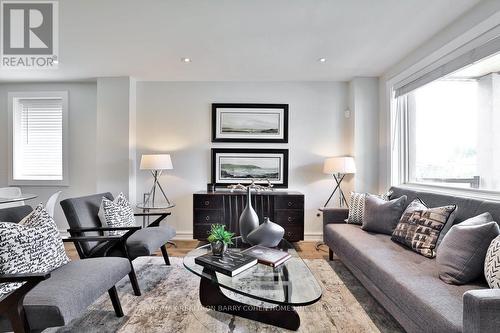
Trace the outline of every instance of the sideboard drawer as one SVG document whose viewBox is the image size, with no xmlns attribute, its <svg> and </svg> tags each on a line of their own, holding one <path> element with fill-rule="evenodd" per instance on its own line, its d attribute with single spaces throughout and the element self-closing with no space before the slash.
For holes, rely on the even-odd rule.
<svg viewBox="0 0 500 333">
<path fill-rule="evenodd" d="M 206 240 L 208 237 L 210 233 L 211 229 L 211 224 L 195 224 L 193 230 L 193 238 L 195 239 L 202 240 Z"/>
<path fill-rule="evenodd" d="M 292 242 L 296 242 L 302 240 L 303 240 L 303 228 L 301 227 L 286 227 L 285 230 L 284 238 L 289 241 Z"/>
<path fill-rule="evenodd" d="M 276 197 L 275 202 L 275 208 L 278 209 L 303 209 L 304 205 L 304 197 L 302 196 L 292 195 L 294 196 L 282 196 Z"/>
<path fill-rule="evenodd" d="M 194 207 L 195 208 L 216 209 L 220 209 L 222 206 L 223 201 L 223 197 L 222 196 L 214 195 L 195 195 L 193 199 Z"/>
<path fill-rule="evenodd" d="M 280 210 L 276 212 L 276 220 L 275 222 L 281 225 L 286 224 L 295 224 L 302 225 L 304 221 L 304 212 L 301 210 Z"/>
<path fill-rule="evenodd" d="M 221 211 L 220 210 L 200 209 L 195 209 L 194 212 L 194 222 L 197 223 L 222 223 L 223 221 L 223 215 Z"/>
</svg>

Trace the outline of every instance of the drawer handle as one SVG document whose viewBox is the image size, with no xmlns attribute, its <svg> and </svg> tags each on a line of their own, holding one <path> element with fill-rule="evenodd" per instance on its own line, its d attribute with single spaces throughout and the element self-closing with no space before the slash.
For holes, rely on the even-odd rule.
<svg viewBox="0 0 500 333">
<path fill-rule="evenodd" d="M 290 215 L 287 220 L 289 221 L 287 222 L 292 222 L 293 220 L 293 219 Z"/>
<path fill-rule="evenodd" d="M 288 203 L 288 207 L 291 207 L 293 204 L 290 200 Z"/>
<path fill-rule="evenodd" d="M 207 206 L 211 203 L 207 200 L 204 202 L 205 206 Z"/>
<path fill-rule="evenodd" d="M 210 231 L 206 231 L 206 234 L 209 235 L 210 233 Z"/>
<path fill-rule="evenodd" d="M 290 232 L 287 232 L 287 235 L 290 236 L 292 235 L 292 232 L 288 231 Z"/>
<path fill-rule="evenodd" d="M 205 219 L 207 221 L 211 220 L 210 219 L 210 216 L 206 216 Z"/>
</svg>

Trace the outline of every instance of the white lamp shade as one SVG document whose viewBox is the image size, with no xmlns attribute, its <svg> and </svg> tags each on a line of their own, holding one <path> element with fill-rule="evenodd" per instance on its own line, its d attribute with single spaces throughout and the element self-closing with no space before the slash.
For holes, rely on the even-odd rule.
<svg viewBox="0 0 500 333">
<path fill-rule="evenodd" d="M 171 158 L 169 154 L 148 154 L 146 155 L 142 155 L 141 159 L 140 168 L 142 170 L 164 170 L 173 169 Z"/>
<path fill-rule="evenodd" d="M 336 173 L 347 174 L 352 174 L 356 173 L 356 169 L 354 159 L 355 158 L 347 156 L 348 157 L 334 157 L 325 159 L 323 169 L 324 174 L 332 174 Z"/>
</svg>

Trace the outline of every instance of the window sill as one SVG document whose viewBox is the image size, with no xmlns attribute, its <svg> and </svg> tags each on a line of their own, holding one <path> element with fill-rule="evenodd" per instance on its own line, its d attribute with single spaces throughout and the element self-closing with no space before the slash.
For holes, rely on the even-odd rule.
<svg viewBox="0 0 500 333">
<path fill-rule="evenodd" d="M 404 183 L 396 186 L 413 190 L 417 190 L 426 191 L 439 194 L 452 195 L 475 199 L 487 200 L 500 202 L 500 192 L 496 191 L 461 188 L 456 188 L 436 185 L 413 183 Z"/>
<path fill-rule="evenodd" d="M 8 183 L 9 186 L 16 186 L 43 187 L 69 187 L 70 185 L 68 181 L 39 180 L 14 180 L 10 179 Z"/>
</svg>

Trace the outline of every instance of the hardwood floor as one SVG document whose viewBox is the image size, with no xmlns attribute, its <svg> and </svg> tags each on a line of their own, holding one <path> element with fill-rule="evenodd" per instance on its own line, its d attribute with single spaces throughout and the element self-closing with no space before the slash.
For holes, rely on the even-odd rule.
<svg viewBox="0 0 500 333">
<path fill-rule="evenodd" d="M 328 260 L 328 247 L 324 245 L 320 247 L 319 251 L 315 249 L 316 241 L 302 241 L 294 244 L 296 249 L 300 256 L 304 259 L 324 259 Z M 198 246 L 199 246 L 200 242 L 196 240 L 179 240 L 175 242 L 177 246 L 177 248 L 169 244 L 168 249 L 169 256 L 182 257 L 190 251 Z M 75 248 L 72 244 L 65 243 L 65 248 L 68 255 L 73 261 L 79 259 L 78 255 Z M 159 251 L 154 255 L 161 256 L 161 252 Z"/>
</svg>

